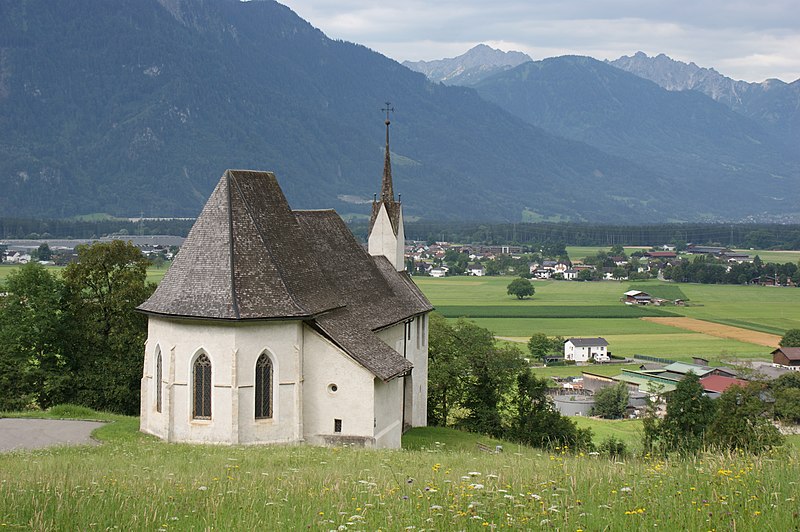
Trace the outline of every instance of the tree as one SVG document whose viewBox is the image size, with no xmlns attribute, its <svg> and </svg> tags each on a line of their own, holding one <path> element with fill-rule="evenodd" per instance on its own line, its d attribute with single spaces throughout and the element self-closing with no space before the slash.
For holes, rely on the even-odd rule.
<svg viewBox="0 0 800 532">
<path fill-rule="evenodd" d="M 716 413 L 713 420 L 708 429 L 707 440 L 709 444 L 725 450 L 731 450 L 738 449 L 754 453 L 759 453 L 782 444 L 783 439 L 776 427 L 772 424 L 768 405 L 760 396 L 763 386 L 757 383 L 751 383 L 745 387 L 733 386 L 724 391 L 717 401 Z"/>
<path fill-rule="evenodd" d="M 542 333 L 534 333 L 529 340 L 527 346 L 532 357 L 542 360 L 546 355 L 563 354 L 563 346 L 564 340 L 561 336 L 549 337 Z"/>
<path fill-rule="evenodd" d="M 800 347 L 800 329 L 789 329 L 784 335 L 779 343 L 780 347 Z"/>
<path fill-rule="evenodd" d="M 529 280 L 521 278 L 516 278 L 507 286 L 507 294 L 516 296 L 520 300 L 526 297 L 533 295 L 535 291 L 533 285 Z"/>
<path fill-rule="evenodd" d="M 428 423 L 435 426 L 448 426 L 450 419 L 450 411 L 461 403 L 464 394 L 466 365 L 462 352 L 459 336 L 456 331 L 443 316 L 435 312 L 430 314 L 429 323 L 428 388 Z"/>
<path fill-rule="evenodd" d="M 582 281 L 592 281 L 594 276 L 594 274 L 593 270 L 587 269 L 583 269 L 578 272 L 577 276 L 577 280 Z"/>
<path fill-rule="evenodd" d="M 775 404 L 774 409 L 776 417 L 794 423 L 800 423 L 800 388 L 785 388 L 775 394 Z"/>
<path fill-rule="evenodd" d="M 714 415 L 714 405 L 710 398 L 706 396 L 697 375 L 690 372 L 677 384 L 676 388 L 667 398 L 667 412 L 661 424 L 659 437 L 663 445 L 664 451 L 677 451 L 683 453 L 690 453 L 698 451 L 703 446 L 705 432 Z"/>
<path fill-rule="evenodd" d="M 462 405 L 468 412 L 460 425 L 468 430 L 502 438 L 504 430 L 502 422 L 501 407 L 506 392 L 511 389 L 518 374 L 522 371 L 524 364 L 520 350 L 515 346 L 497 346 L 491 332 L 464 320 L 457 325 L 461 334 L 475 340 L 465 351 L 467 371 L 467 381 Z"/>
<path fill-rule="evenodd" d="M 435 313 L 430 318 L 428 403 L 430 423 L 438 425 L 459 425 L 470 431 L 499 436 L 503 435 L 502 408 L 507 390 L 513 387 L 514 379 L 524 366 L 520 351 L 515 346 L 501 347 L 496 344 L 491 332 L 463 319 L 451 324 Z M 458 419 L 452 419 L 452 412 L 457 409 L 461 415 Z"/>
<path fill-rule="evenodd" d="M 64 371 L 63 351 L 65 327 L 62 310 L 63 298 L 63 284 L 59 278 L 47 270 L 40 263 L 30 262 L 8 276 L 6 289 L 9 295 L 0 299 L 0 410 L 14 410 L 34 406 L 46 408 L 62 400 L 64 391 L 68 386 L 68 376 Z"/>
<path fill-rule="evenodd" d="M 517 389 L 514 404 L 516 412 L 512 419 L 511 425 L 506 436 L 510 439 L 528 445 L 545 448 L 566 445 L 576 449 L 590 449 L 592 445 L 592 434 L 591 429 L 579 429 L 574 421 L 560 414 L 555 408 L 548 394 L 548 381 L 544 378 L 538 378 L 526 369 L 518 374 L 516 381 Z"/>
<path fill-rule="evenodd" d="M 615 385 L 604 387 L 595 394 L 595 404 L 592 409 L 592 415 L 599 416 L 608 419 L 617 419 L 623 417 L 629 401 L 629 393 L 626 383 L 621 382 Z"/>
<path fill-rule="evenodd" d="M 36 258 L 40 261 L 48 261 L 52 260 L 52 251 L 47 243 L 42 243 L 38 248 L 36 254 Z"/>
<path fill-rule="evenodd" d="M 69 343 L 69 362 L 75 378 L 74 401 L 89 407 L 134 415 L 139 409 L 139 392 L 147 325 L 145 316 L 136 312 L 135 308 L 149 297 L 155 285 L 146 283 L 148 261 L 133 244 L 116 241 L 76 247 L 79 262 L 68 265 L 63 272 L 66 291 L 66 311 L 71 324 L 72 337 Z"/>
</svg>

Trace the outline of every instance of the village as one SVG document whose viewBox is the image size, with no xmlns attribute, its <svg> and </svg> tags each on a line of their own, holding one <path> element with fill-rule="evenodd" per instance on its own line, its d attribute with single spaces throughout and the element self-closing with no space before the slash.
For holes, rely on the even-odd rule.
<svg viewBox="0 0 800 532">
<path fill-rule="evenodd" d="M 758 257 L 726 247 L 688 244 L 679 252 L 673 244 L 655 245 L 649 248 L 635 247 L 635 251 L 627 254 L 622 246 L 613 246 L 610 252 L 598 252 L 595 256 L 571 257 L 565 251 L 556 256 L 549 256 L 541 251 L 518 245 L 456 244 L 448 242 L 406 242 L 405 253 L 408 269 L 414 275 L 426 275 L 439 278 L 456 275 L 482 276 L 499 275 L 517 275 L 530 279 L 580 281 L 613 280 L 618 281 L 657 278 L 663 280 L 668 278 L 673 269 L 685 266 L 689 262 L 699 260 L 720 268 L 726 274 L 736 273 L 736 284 L 759 284 L 767 286 L 797 286 L 791 275 L 797 276 L 797 265 L 788 263 L 788 272 L 782 272 L 775 266 L 762 274 L 758 270 L 764 264 Z M 713 282 L 728 282 L 721 278 Z"/>
</svg>

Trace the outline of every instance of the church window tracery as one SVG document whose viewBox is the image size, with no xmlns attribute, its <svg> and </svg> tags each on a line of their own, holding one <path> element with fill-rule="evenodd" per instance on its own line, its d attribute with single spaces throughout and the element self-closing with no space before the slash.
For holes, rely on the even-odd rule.
<svg viewBox="0 0 800 532">
<path fill-rule="evenodd" d="M 272 394 L 273 372 L 273 365 L 267 353 L 262 353 L 256 363 L 255 386 L 255 419 L 267 419 L 272 418 Z"/>
<path fill-rule="evenodd" d="M 212 385 L 211 374 L 212 368 L 210 358 L 204 353 L 195 359 L 194 368 L 194 398 L 193 419 L 211 419 L 211 395 Z"/>
<path fill-rule="evenodd" d="M 162 412 L 162 375 L 163 377 L 162 369 L 162 357 L 160 347 L 157 351 L 156 364 L 156 377 L 155 381 L 156 391 L 156 411 L 160 413 Z"/>
</svg>

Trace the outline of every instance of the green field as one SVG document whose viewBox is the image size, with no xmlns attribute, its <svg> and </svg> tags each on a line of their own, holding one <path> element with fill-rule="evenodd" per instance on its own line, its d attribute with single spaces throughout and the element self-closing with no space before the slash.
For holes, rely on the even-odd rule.
<svg viewBox="0 0 800 532">
<path fill-rule="evenodd" d="M 65 447 L 0 454 L 0 528 L 12 530 L 370 530 L 599 530 L 797 530 L 800 526 L 796 503 L 796 482 L 800 474 L 800 457 L 795 446 L 764 456 L 707 454 L 666 460 L 630 456 L 620 460 L 558 448 L 547 452 L 447 429 L 415 428 L 403 437 L 403 450 L 379 451 L 350 448 L 324 448 L 298 445 L 252 446 L 197 445 L 165 443 L 137 432 L 137 418 L 76 411 L 75 416 L 106 419 L 112 422 L 94 433 L 104 444 L 92 447 Z M 598 443 L 612 434 L 634 447 L 638 441 L 639 421 L 604 422 L 578 417 L 579 425 L 592 428 Z M 477 443 L 504 446 L 501 453 L 480 452 Z"/>
<path fill-rule="evenodd" d="M 532 298 L 520 301 L 506 294 L 506 287 L 512 278 L 504 277 L 483 278 L 461 277 L 438 279 L 415 277 L 417 283 L 437 308 L 448 317 L 467 316 L 476 323 L 491 330 L 498 336 L 524 342 L 535 332 L 568 337 L 602 336 L 609 341 L 612 353 L 623 356 L 641 354 L 688 361 L 694 355 L 700 355 L 716 363 L 733 356 L 741 358 L 769 358 L 770 349 L 759 345 L 716 337 L 637 319 L 646 315 L 680 315 L 780 335 L 790 328 L 800 328 L 800 290 L 795 288 L 725 285 L 678 284 L 657 281 L 627 282 L 596 282 L 534 281 L 535 293 Z M 639 308 L 626 306 L 619 301 L 622 293 L 632 288 L 642 290 L 667 299 L 681 298 L 688 301 L 687 306 L 671 306 Z"/>
<path fill-rule="evenodd" d="M 800 259 L 800 250 L 785 251 L 744 249 L 735 249 L 734 251 L 740 252 L 748 254 L 752 257 L 758 256 L 764 262 L 783 263 L 792 262 L 797 263 Z M 595 255 L 600 251 L 608 252 L 611 246 L 566 246 L 566 250 L 569 256 L 572 261 L 580 260 L 586 257 Z M 624 246 L 625 252 L 629 255 L 637 251 L 650 251 L 650 246 Z"/>
</svg>

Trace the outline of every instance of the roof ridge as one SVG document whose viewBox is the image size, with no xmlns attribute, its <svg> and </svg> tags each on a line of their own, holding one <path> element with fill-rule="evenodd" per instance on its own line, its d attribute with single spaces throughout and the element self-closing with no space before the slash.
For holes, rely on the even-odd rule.
<svg viewBox="0 0 800 532">
<path fill-rule="evenodd" d="M 243 193 L 236 179 L 232 179 L 235 185 L 247 215 L 250 219 L 251 223 L 256 227 L 258 237 L 270 258 L 271 261 L 278 273 L 281 283 L 285 288 L 286 293 L 293 305 L 308 315 L 312 314 L 304 305 L 299 303 L 293 291 L 287 286 L 286 279 L 286 273 L 281 263 L 281 261 L 277 260 L 270 246 L 267 242 L 265 237 L 265 233 L 261 226 L 253 215 L 247 196 Z M 232 208 L 229 208 L 229 212 L 232 212 Z M 231 233 L 234 228 L 231 227 Z M 273 178 L 275 174 L 271 174 Z"/>
<path fill-rule="evenodd" d="M 235 265 L 234 225 L 233 220 L 232 198 L 231 185 L 232 177 L 229 171 L 226 171 L 225 176 L 227 184 L 228 219 L 230 266 L 230 276 L 231 292 L 233 312 L 236 319 L 240 318 L 238 299 L 238 295 L 236 290 Z"/>
</svg>

